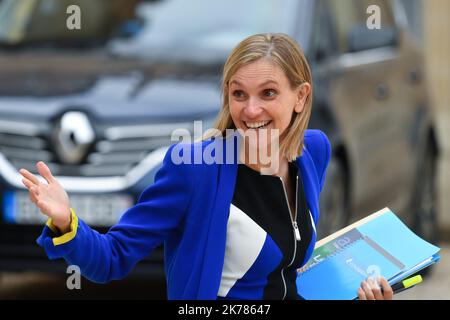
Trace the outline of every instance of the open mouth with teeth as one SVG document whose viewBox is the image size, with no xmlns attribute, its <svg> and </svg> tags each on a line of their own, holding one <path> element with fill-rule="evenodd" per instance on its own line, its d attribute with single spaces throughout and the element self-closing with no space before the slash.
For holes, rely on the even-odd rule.
<svg viewBox="0 0 450 320">
<path fill-rule="evenodd" d="M 270 119 L 269 121 L 251 122 L 244 122 L 247 127 L 247 128 L 252 129 L 261 129 L 266 127 L 272 122 Z"/>
</svg>

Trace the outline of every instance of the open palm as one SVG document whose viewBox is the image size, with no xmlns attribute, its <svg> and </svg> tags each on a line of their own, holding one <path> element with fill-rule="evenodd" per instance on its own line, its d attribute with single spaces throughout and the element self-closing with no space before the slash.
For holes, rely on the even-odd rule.
<svg viewBox="0 0 450 320">
<path fill-rule="evenodd" d="M 40 175 L 45 179 L 47 183 L 42 182 L 34 175 L 24 168 L 19 171 L 23 177 L 22 181 L 29 191 L 29 195 L 32 202 L 39 208 L 41 212 L 49 217 L 53 219 L 53 224 L 61 231 L 67 230 L 70 224 L 70 210 L 69 197 L 58 181 L 54 178 L 49 168 L 44 162 L 40 161 L 36 166 Z"/>
</svg>

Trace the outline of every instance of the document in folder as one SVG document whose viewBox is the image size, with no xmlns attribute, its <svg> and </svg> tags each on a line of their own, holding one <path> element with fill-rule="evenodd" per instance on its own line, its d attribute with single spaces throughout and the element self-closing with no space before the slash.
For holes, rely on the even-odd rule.
<svg viewBox="0 0 450 320">
<path fill-rule="evenodd" d="M 341 230 L 318 242 L 310 260 L 298 273 L 297 282 L 298 293 L 306 299 L 333 300 L 349 300 L 357 298 L 357 291 L 362 281 L 371 276 L 383 276 L 392 285 L 429 266 L 439 260 L 439 248 L 416 236 L 390 209 L 386 208 Z"/>
</svg>

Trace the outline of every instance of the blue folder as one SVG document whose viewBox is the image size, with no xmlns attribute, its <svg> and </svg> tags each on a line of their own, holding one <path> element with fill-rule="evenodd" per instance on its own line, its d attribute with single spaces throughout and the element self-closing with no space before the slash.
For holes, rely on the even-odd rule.
<svg viewBox="0 0 450 320">
<path fill-rule="evenodd" d="M 297 282 L 298 293 L 306 299 L 323 300 L 349 300 L 357 298 L 357 291 L 363 280 L 380 275 L 387 279 L 391 285 L 396 283 L 421 270 L 439 261 L 439 248 L 423 240 L 414 233 L 389 209 L 386 208 L 318 242 L 311 259 L 298 273 Z"/>
</svg>

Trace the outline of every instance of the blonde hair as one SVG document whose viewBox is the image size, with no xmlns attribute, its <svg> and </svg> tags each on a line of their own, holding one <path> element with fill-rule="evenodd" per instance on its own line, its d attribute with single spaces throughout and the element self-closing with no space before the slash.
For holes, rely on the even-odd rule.
<svg viewBox="0 0 450 320">
<path fill-rule="evenodd" d="M 305 102 L 304 108 L 301 113 L 294 112 L 290 125 L 283 134 L 284 138 L 280 146 L 280 151 L 290 162 L 301 156 L 304 143 L 304 133 L 308 125 L 311 113 L 312 103 L 312 78 L 310 68 L 303 52 L 297 43 L 286 34 L 278 33 L 273 34 L 267 33 L 253 35 L 245 39 L 235 47 L 225 62 L 223 71 L 222 90 L 223 101 L 221 110 L 213 126 L 217 135 L 219 131 L 224 137 L 227 129 L 236 129 L 231 116 L 229 108 L 228 84 L 232 76 L 242 67 L 263 58 L 269 60 L 277 65 L 283 70 L 289 81 L 293 90 L 305 82 L 311 84 L 311 91 Z M 214 133 L 206 133 L 201 140 L 206 140 L 215 135 Z"/>
</svg>

